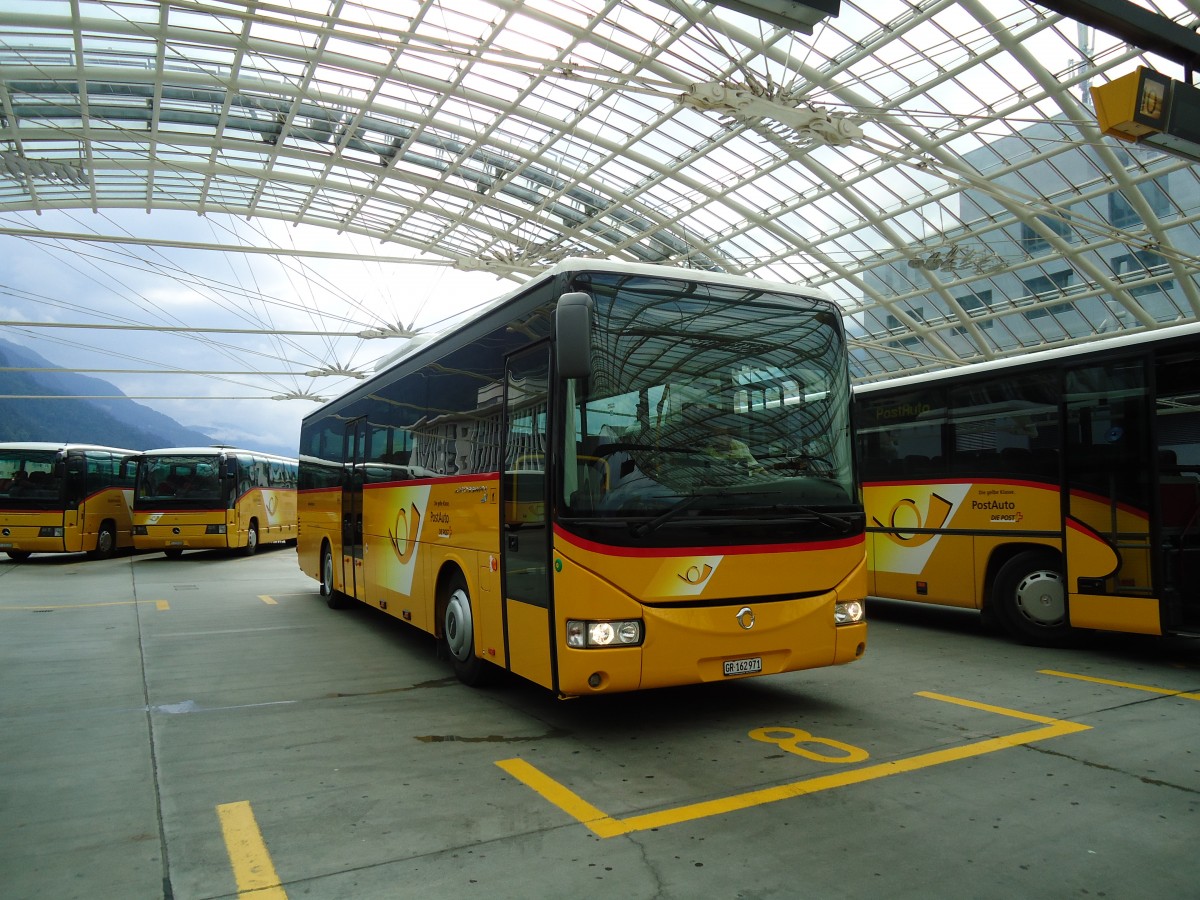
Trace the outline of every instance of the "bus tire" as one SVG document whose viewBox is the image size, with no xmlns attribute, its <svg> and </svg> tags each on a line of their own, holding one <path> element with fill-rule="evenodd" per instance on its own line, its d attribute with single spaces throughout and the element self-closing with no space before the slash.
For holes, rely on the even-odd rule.
<svg viewBox="0 0 1200 900">
<path fill-rule="evenodd" d="M 251 520 L 247 532 L 247 540 L 245 546 L 240 549 L 244 556 L 251 556 L 256 553 L 258 546 L 258 526 L 256 520 Z"/>
<path fill-rule="evenodd" d="M 332 552 L 329 543 L 322 544 L 320 559 L 320 594 L 325 597 L 328 608 L 338 610 L 349 607 L 348 596 L 334 588 L 334 572 Z"/>
<path fill-rule="evenodd" d="M 1006 632 L 1023 643 L 1046 646 L 1060 643 L 1071 633 L 1066 610 L 1066 587 L 1060 555 L 1050 550 L 1029 550 L 1018 554 L 1003 565 L 996 574 L 991 600 L 996 606 L 993 612 Z"/>
<path fill-rule="evenodd" d="M 442 635 L 442 642 L 450 658 L 456 675 L 461 682 L 469 686 L 476 687 L 485 685 L 490 679 L 489 665 L 475 654 L 473 616 L 468 586 L 461 572 L 456 571 L 446 580 Z"/>
<path fill-rule="evenodd" d="M 181 557 L 183 553 L 183 550 L 179 548 L 170 548 L 163 551 L 165 556 L 170 559 L 177 559 Z"/>
<path fill-rule="evenodd" d="M 31 551 L 19 550 L 8 550 L 7 555 L 12 559 L 18 561 L 23 561 L 28 559 L 31 555 Z"/>
<path fill-rule="evenodd" d="M 115 554 L 117 547 L 117 541 L 115 525 L 111 520 L 105 520 L 99 530 L 95 549 L 89 552 L 88 556 L 93 559 L 109 559 Z"/>
</svg>

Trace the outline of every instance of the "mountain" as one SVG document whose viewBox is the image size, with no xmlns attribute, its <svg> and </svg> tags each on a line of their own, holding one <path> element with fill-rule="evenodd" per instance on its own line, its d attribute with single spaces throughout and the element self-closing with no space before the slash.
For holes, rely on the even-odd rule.
<svg viewBox="0 0 1200 900">
<path fill-rule="evenodd" d="M 205 446 L 215 442 L 201 431 L 183 426 L 170 417 L 132 400 L 0 400 L 0 440 L 92 443 L 138 450 L 172 446 Z M 62 370 L 27 348 L 0 339 L 0 367 L 57 368 L 52 372 L 22 372 L 0 371 L 0 395 L 52 395 L 65 396 L 88 395 L 123 395 L 122 391 L 107 381 Z"/>
</svg>

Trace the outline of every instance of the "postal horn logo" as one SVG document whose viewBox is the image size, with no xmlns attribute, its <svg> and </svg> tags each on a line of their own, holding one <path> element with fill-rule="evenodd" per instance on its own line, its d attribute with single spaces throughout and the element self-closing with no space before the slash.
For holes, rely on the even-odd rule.
<svg viewBox="0 0 1200 900">
<path fill-rule="evenodd" d="M 268 497 L 267 504 L 267 510 L 270 515 L 275 515 L 278 504 L 278 497 L 273 494 Z"/>
<path fill-rule="evenodd" d="M 394 530 L 389 530 L 388 535 L 397 558 L 402 564 L 406 564 L 411 560 L 416 549 L 421 517 L 420 513 L 415 504 L 411 504 L 407 514 L 402 508 L 398 511 L 395 523 Z"/>
<path fill-rule="evenodd" d="M 894 529 L 887 536 L 889 540 L 906 547 L 916 547 L 926 543 L 938 535 L 923 529 L 938 529 L 944 526 L 953 508 L 953 502 L 935 493 L 930 493 L 927 512 L 923 517 L 915 501 L 907 498 L 898 501 L 892 508 L 887 525 L 873 516 L 873 520 L 879 527 Z"/>
<path fill-rule="evenodd" d="M 711 576 L 714 570 L 714 567 L 706 563 L 702 565 L 692 565 L 682 572 L 678 573 L 678 577 L 689 584 L 695 586 L 703 585 Z"/>
</svg>

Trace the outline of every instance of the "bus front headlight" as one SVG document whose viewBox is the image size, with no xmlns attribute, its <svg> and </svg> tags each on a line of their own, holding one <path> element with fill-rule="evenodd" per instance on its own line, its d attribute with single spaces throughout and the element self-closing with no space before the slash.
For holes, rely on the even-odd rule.
<svg viewBox="0 0 1200 900">
<path fill-rule="evenodd" d="M 858 623 L 865 619 L 865 607 L 862 600 L 850 600 L 835 603 L 835 623 L 838 625 Z"/>
<path fill-rule="evenodd" d="M 636 646 L 642 642 L 642 620 L 598 621 L 568 620 L 566 624 L 567 646 L 574 648 L 602 648 L 618 646 Z"/>
</svg>

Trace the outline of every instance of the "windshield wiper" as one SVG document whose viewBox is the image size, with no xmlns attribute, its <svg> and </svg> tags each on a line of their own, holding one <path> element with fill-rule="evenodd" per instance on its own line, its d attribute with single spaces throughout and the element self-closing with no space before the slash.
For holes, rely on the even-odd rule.
<svg viewBox="0 0 1200 900">
<path fill-rule="evenodd" d="M 814 518 L 824 524 L 843 534 L 853 530 L 852 518 L 858 515 L 857 513 L 831 514 L 823 512 L 812 507 L 799 505 L 790 505 L 786 506 L 776 505 L 773 509 L 784 513 L 795 511 Z"/>
<path fill-rule="evenodd" d="M 677 515 L 691 506 L 705 495 L 695 494 L 683 497 L 654 518 L 639 524 L 632 529 L 634 536 L 641 538 L 646 536 Z"/>
</svg>

